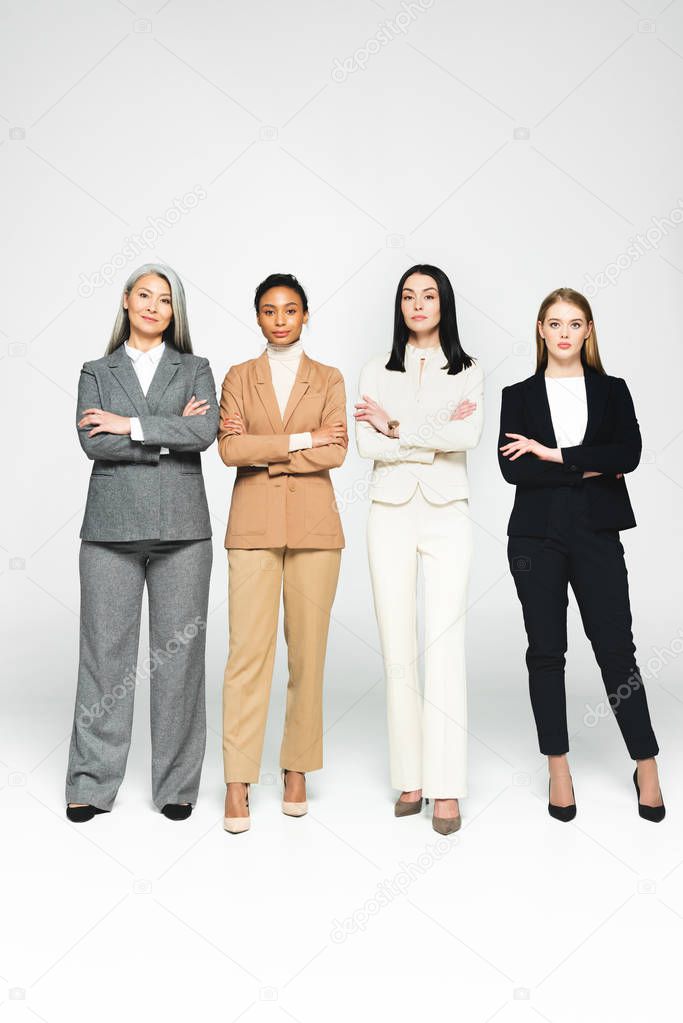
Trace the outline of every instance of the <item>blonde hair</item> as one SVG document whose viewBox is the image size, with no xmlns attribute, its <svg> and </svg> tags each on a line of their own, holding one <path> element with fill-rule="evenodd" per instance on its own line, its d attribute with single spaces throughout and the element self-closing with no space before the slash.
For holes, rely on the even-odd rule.
<svg viewBox="0 0 683 1023">
<path fill-rule="evenodd" d="M 129 294 L 139 279 L 151 273 L 163 278 L 168 284 L 171 292 L 172 318 L 163 335 L 163 341 L 179 351 L 192 353 L 192 347 L 186 309 L 186 303 L 183 285 L 177 274 L 167 265 L 156 263 L 148 263 L 139 267 L 131 273 L 124 286 L 119 308 L 108 346 L 105 354 L 110 355 L 130 337 L 130 324 L 128 312 L 123 305 L 123 295 Z"/>
<path fill-rule="evenodd" d="M 584 295 L 571 288 L 558 288 L 550 293 L 542 302 L 536 320 L 535 328 L 536 344 L 537 372 L 547 367 L 548 356 L 547 347 L 544 339 L 541 335 L 538 324 L 543 322 L 550 307 L 557 302 L 563 301 L 578 307 L 586 318 L 587 324 L 592 323 L 592 328 L 582 348 L 581 357 L 584 363 L 601 373 L 605 373 L 600 357 L 594 320 L 590 304 Z"/>
</svg>

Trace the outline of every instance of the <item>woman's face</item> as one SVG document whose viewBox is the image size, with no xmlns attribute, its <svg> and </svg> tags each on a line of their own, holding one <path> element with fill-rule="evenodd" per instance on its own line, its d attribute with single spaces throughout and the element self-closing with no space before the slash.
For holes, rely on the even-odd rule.
<svg viewBox="0 0 683 1023">
<path fill-rule="evenodd" d="M 143 276 L 136 281 L 129 293 L 124 294 L 123 303 L 128 312 L 131 328 L 138 334 L 152 338 L 158 337 L 169 325 L 173 316 L 170 287 L 165 279 L 155 274 L 149 274 Z"/>
<path fill-rule="evenodd" d="M 406 325 L 413 334 L 427 333 L 437 328 L 440 321 L 440 305 L 438 288 L 436 282 L 432 277 L 418 273 L 413 273 L 407 278 L 402 288 L 401 307 Z"/>
<path fill-rule="evenodd" d="M 260 300 L 257 321 L 266 340 L 271 344 L 285 346 L 298 340 L 304 323 L 308 322 L 308 312 L 304 312 L 301 298 L 294 289 L 283 286 L 276 286 L 263 293 Z"/>
<path fill-rule="evenodd" d="M 567 302 L 557 302 L 548 309 L 543 322 L 537 321 L 540 334 L 545 340 L 549 355 L 561 362 L 570 362 L 578 356 L 585 341 L 592 329 L 592 322 L 587 322 L 584 315 L 579 307 Z"/>
</svg>

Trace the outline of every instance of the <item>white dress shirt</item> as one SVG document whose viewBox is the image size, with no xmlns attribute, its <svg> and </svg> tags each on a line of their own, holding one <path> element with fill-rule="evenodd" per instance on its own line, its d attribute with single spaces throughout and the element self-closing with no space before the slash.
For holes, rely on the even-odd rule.
<svg viewBox="0 0 683 1023">
<path fill-rule="evenodd" d="M 131 359 L 143 393 L 146 396 L 154 374 L 165 349 L 165 343 L 163 342 L 146 352 L 130 346 L 126 340 L 124 344 L 125 352 Z M 131 416 L 131 439 L 140 442 L 144 441 L 143 433 L 139 419 Z M 169 453 L 169 449 L 165 447 L 160 447 L 160 455 Z"/>
<path fill-rule="evenodd" d="M 587 401 L 584 375 L 576 377 L 545 377 L 546 390 L 557 447 L 572 447 L 582 444 L 587 424 Z"/>
</svg>

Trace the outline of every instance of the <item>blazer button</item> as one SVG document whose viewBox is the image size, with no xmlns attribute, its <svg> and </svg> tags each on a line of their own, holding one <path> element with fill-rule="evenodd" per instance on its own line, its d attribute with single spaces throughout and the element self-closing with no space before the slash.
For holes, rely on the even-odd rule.
<svg viewBox="0 0 683 1023">
<path fill-rule="evenodd" d="M 295 486 L 292 482 L 291 484 L 290 482 L 289 487 L 290 492 L 294 492 L 295 488 Z"/>
</svg>

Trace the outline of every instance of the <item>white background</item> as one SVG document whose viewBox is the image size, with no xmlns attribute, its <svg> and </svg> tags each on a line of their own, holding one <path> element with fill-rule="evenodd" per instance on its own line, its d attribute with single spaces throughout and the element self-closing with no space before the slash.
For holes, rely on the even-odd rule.
<svg viewBox="0 0 683 1023">
<path fill-rule="evenodd" d="M 455 1014 L 469 1022 L 673 1020 L 683 934 L 683 877 L 680 821 L 683 449 L 681 351 L 683 2 L 533 2 L 303 2 L 2 1 L 0 156 L 4 245 L 0 321 L 4 490 L 0 569 L 4 661 L 0 779 L 2 905 L 0 1018 L 54 1022 L 135 1018 L 324 1021 Z M 136 265 L 159 258 L 173 266 L 185 282 L 194 350 L 210 359 L 218 388 L 228 367 L 263 350 L 251 303 L 256 284 L 271 271 L 295 272 L 308 290 L 312 319 L 302 338 L 309 355 L 343 370 L 350 421 L 361 364 L 390 344 L 395 286 L 403 269 L 420 260 L 443 266 L 455 285 L 463 345 L 486 369 L 485 432 L 469 460 L 476 545 L 468 617 L 470 796 L 462 801 L 463 828 L 440 857 L 428 816 L 395 821 L 388 778 L 382 666 L 364 549 L 367 500 L 344 504 L 346 547 L 330 636 L 326 685 L 326 770 L 309 778 L 310 814 L 298 822 L 280 814 L 276 769 L 287 671 L 284 643 L 279 644 L 261 786 L 252 788 L 253 830 L 237 838 L 224 833 L 219 699 L 227 647 L 225 525 L 233 476 L 212 448 L 202 457 L 215 535 L 207 661 L 209 738 L 200 801 L 189 822 L 174 825 L 152 811 L 149 788 L 148 692 L 139 690 L 129 769 L 113 812 L 79 828 L 64 820 L 64 778 L 75 691 L 79 625 L 78 536 L 90 471 L 73 428 L 81 363 L 104 354 L 125 278 Z M 591 293 L 605 369 L 628 380 L 645 441 L 641 466 L 627 481 L 639 527 L 622 535 L 629 569 L 635 637 L 661 751 L 660 769 L 668 816 L 658 828 L 637 818 L 631 763 L 612 717 L 585 724 L 586 707 L 599 707 L 605 693 L 572 596 L 569 611 L 569 718 L 578 816 L 567 826 L 548 818 L 546 760 L 538 753 L 527 689 L 522 618 L 505 558 L 505 528 L 514 493 L 500 477 L 495 454 L 501 387 L 533 372 L 533 322 L 541 298 L 563 284 Z M 333 475 L 340 495 L 366 475 L 352 440 L 345 465 Z M 148 246 L 110 266 L 130 238 L 162 216 Z M 207 193 L 191 212 L 170 215 L 174 202 L 199 187 Z M 628 245 L 651 230 L 636 259 Z"/>
</svg>

